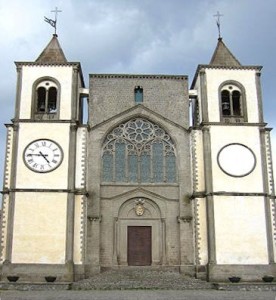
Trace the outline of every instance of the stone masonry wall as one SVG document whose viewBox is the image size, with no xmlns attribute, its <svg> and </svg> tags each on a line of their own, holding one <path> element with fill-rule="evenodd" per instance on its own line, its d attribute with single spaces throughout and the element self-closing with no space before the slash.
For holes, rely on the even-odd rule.
<svg viewBox="0 0 276 300">
<path fill-rule="evenodd" d="M 119 114 L 136 106 L 134 91 L 135 87 L 139 86 L 143 88 L 143 101 L 141 104 L 147 108 L 176 123 L 187 128 L 189 127 L 189 111 L 188 81 L 186 76 L 148 75 L 107 75 L 90 75 L 90 106 L 89 104 L 90 125 L 94 126 Z"/>
</svg>

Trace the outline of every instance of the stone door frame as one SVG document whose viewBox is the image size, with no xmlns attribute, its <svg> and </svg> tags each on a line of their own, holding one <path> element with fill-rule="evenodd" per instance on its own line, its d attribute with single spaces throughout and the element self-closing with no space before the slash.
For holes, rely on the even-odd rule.
<svg viewBox="0 0 276 300">
<path fill-rule="evenodd" d="M 161 218 L 160 210 L 157 204 L 153 201 L 147 198 L 142 198 L 144 201 L 145 214 L 138 216 L 135 211 L 135 204 L 138 198 L 136 197 L 128 200 L 123 203 L 119 209 L 118 218 L 115 218 L 115 243 L 114 264 L 124 266 L 128 266 L 127 255 L 128 250 L 127 245 L 127 232 L 128 226 L 148 226 L 152 228 L 152 266 L 157 265 L 164 265 L 166 261 L 166 257 L 165 244 L 166 244 L 165 227 L 166 226 L 165 219 Z"/>
</svg>

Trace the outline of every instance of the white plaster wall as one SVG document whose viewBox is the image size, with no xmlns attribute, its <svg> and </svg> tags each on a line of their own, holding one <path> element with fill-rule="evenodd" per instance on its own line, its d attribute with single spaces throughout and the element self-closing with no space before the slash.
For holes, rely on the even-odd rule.
<svg viewBox="0 0 276 300">
<path fill-rule="evenodd" d="M 219 93 L 219 87 L 223 82 L 227 81 L 232 80 L 236 81 L 240 83 L 244 86 L 246 93 L 246 103 L 247 108 L 248 122 L 259 122 L 258 105 L 257 96 L 256 81 L 255 77 L 256 71 L 248 69 L 246 70 L 241 70 L 235 69 L 231 70 L 227 69 L 211 69 L 207 68 L 206 71 L 207 89 L 208 105 L 208 109 L 209 121 L 216 122 L 220 122 Z"/>
<path fill-rule="evenodd" d="M 197 242 L 196 240 L 197 245 L 198 255 L 198 259 L 200 263 L 200 265 L 206 265 L 208 262 L 208 251 L 207 230 L 207 226 L 206 205 L 206 199 L 204 198 L 198 198 L 200 199 L 195 199 L 197 207 L 196 209 L 197 217 L 197 225 L 196 223 L 197 229 Z"/>
<path fill-rule="evenodd" d="M 215 224 L 216 242 L 217 264 L 267 264 L 268 262 L 265 215 L 264 202 L 264 198 L 260 197 L 243 197 L 239 196 L 221 197 L 214 197 L 214 210 Z"/>
<path fill-rule="evenodd" d="M 16 183 L 17 188 L 22 188 L 45 189 L 49 188 L 54 189 L 67 189 L 68 173 L 68 159 L 69 137 L 70 125 L 65 123 L 64 124 L 46 123 L 40 123 L 20 123 L 18 149 L 17 164 Z M 50 139 L 58 143 L 62 147 L 64 156 L 61 165 L 56 169 L 51 172 L 45 173 L 39 173 L 31 171 L 25 164 L 23 160 L 23 153 L 26 146 L 34 140 L 42 138 Z"/>
<path fill-rule="evenodd" d="M 12 251 L 12 263 L 31 263 L 54 264 L 65 264 L 65 258 L 66 227 L 67 213 L 67 193 L 17 193 L 15 200 L 14 229 Z"/>
<path fill-rule="evenodd" d="M 76 171 L 75 184 L 76 188 L 84 189 L 85 185 L 85 181 L 86 161 L 86 135 L 87 129 L 85 128 L 78 128 L 77 135 L 76 157 Z"/>
<path fill-rule="evenodd" d="M 45 77 L 52 77 L 59 81 L 61 87 L 60 96 L 60 119 L 71 119 L 71 104 L 72 82 L 73 66 L 22 66 L 22 87 L 21 92 L 20 115 L 20 119 L 28 119 L 31 117 L 31 113 L 33 94 L 33 86 L 34 82 L 40 78 Z"/>
<path fill-rule="evenodd" d="M 81 264 L 83 261 L 84 241 L 84 203 L 84 199 L 85 197 L 81 195 L 77 195 L 75 198 L 75 209 L 74 214 L 75 212 L 74 223 L 74 252 L 73 256 L 74 264 Z"/>
<path fill-rule="evenodd" d="M 261 147 L 260 143 L 259 128 L 255 127 L 237 126 L 214 126 L 210 128 L 211 137 L 212 159 L 213 183 L 213 190 L 216 192 L 220 191 L 235 192 L 251 192 L 260 193 L 264 192 L 262 177 L 263 179 L 262 169 L 262 165 L 260 149 Z M 233 177 L 226 174 L 219 167 L 217 160 L 217 156 L 222 147 L 231 143 L 240 143 L 250 148 L 254 153 L 256 157 L 256 166 L 252 173 L 244 177 Z"/>
</svg>

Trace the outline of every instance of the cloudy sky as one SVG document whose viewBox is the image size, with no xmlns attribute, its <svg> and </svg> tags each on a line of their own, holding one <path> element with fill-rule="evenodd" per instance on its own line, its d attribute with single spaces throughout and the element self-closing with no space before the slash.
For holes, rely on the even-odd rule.
<svg viewBox="0 0 276 300">
<path fill-rule="evenodd" d="M 9 123 L 14 114 L 16 75 L 15 61 L 34 61 L 48 43 L 52 36 L 53 28 L 43 20 L 45 16 L 49 18 L 54 18 L 52 11 L 56 7 L 63 11 L 58 16 L 58 34 L 60 43 L 68 60 L 81 62 L 87 86 L 89 73 L 134 73 L 163 74 L 181 74 L 188 75 L 191 82 L 198 64 L 205 64 L 209 62 L 217 43 L 218 33 L 214 16 L 218 10 L 223 16 L 221 20 L 221 31 L 224 42 L 243 65 L 263 65 L 262 80 L 265 120 L 271 127 L 275 127 L 272 137 L 276 141 L 276 93 L 272 92 L 276 84 L 276 30 L 276 0 L 135 0 L 4 0 L 0 0 L 0 35 L 1 39 L 0 56 L 0 170 L 0 182 L 2 182 L 3 166 L 6 132 L 5 123 Z M 274 159 L 276 163 L 276 142 L 274 148 Z"/>
</svg>

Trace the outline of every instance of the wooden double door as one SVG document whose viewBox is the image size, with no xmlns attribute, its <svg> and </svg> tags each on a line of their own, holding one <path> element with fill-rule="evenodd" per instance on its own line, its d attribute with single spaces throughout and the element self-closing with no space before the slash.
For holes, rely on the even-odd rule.
<svg viewBox="0 0 276 300">
<path fill-rule="evenodd" d="M 127 246 L 128 252 L 127 250 L 128 266 L 146 266 L 151 265 L 152 261 L 152 226 L 128 226 L 127 231 Z"/>
</svg>

